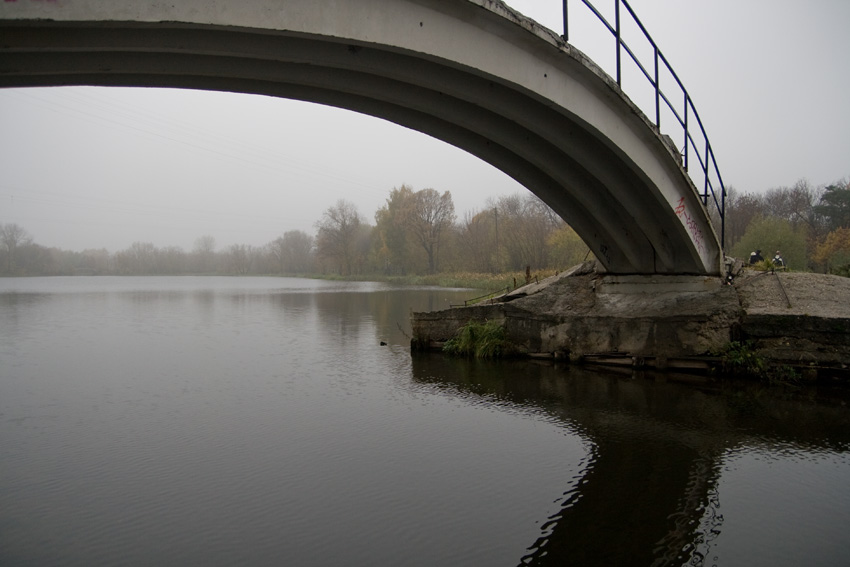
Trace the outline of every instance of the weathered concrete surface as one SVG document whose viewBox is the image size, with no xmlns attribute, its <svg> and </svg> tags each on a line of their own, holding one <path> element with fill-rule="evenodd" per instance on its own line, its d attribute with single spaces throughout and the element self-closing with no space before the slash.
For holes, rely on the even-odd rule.
<svg viewBox="0 0 850 567">
<path fill-rule="evenodd" d="M 850 278 L 816 274 L 792 273 L 760 274 L 737 280 L 735 287 L 743 310 L 742 329 L 748 338 L 758 345 L 760 353 L 766 358 L 792 364 L 850 367 Z"/>
<path fill-rule="evenodd" d="M 545 280 L 519 289 L 488 304 L 413 315 L 413 348 L 430 348 L 439 345 L 469 321 L 495 320 L 504 323 L 508 338 L 523 354 L 564 358 L 665 367 L 707 367 L 713 355 L 735 340 L 751 340 L 757 353 L 775 363 L 846 369 L 850 363 L 850 279 L 814 274 L 762 273 L 744 272 L 729 286 L 718 278 L 691 276 L 614 276 L 598 273 L 590 263 Z"/>
<path fill-rule="evenodd" d="M 310 101 L 376 116 L 425 133 L 466 150 L 505 172 L 544 200 L 573 227 L 611 273 L 720 274 L 721 246 L 697 191 L 667 140 L 598 65 L 557 35 L 495 0 L 172 0 L 163 3 L 128 0 L 22 1 L 0 3 L 0 87 L 84 85 L 172 87 L 252 93 Z"/>
</svg>

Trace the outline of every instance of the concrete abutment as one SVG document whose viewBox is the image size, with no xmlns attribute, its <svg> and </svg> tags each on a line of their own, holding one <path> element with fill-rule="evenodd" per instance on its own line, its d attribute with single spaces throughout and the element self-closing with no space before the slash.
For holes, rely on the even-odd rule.
<svg viewBox="0 0 850 567">
<path fill-rule="evenodd" d="M 826 312 L 815 311 L 810 301 L 794 290 L 829 284 L 838 288 L 830 290 L 830 299 L 850 305 L 850 280 L 814 274 L 768 274 L 744 273 L 730 285 L 721 278 L 701 276 L 615 276 L 597 272 L 594 266 L 583 265 L 557 276 L 518 289 L 480 305 L 412 315 L 413 350 L 436 350 L 469 322 L 495 321 L 505 328 L 506 339 L 520 355 L 586 362 L 666 369 L 707 370 L 720 362 L 718 355 L 734 341 L 749 343 L 755 353 L 769 363 L 824 370 L 846 376 L 850 365 L 850 308 L 826 307 Z M 791 306 L 773 299 L 782 278 Z"/>
</svg>

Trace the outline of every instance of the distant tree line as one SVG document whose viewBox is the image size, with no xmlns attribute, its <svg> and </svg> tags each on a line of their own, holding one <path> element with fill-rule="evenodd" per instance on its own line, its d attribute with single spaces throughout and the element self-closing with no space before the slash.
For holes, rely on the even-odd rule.
<svg viewBox="0 0 850 567">
<path fill-rule="evenodd" d="M 551 209 L 531 193 L 489 199 L 481 211 L 467 213 L 461 221 L 457 219 L 451 193 L 428 188 L 417 191 L 406 185 L 391 190 L 384 206 L 374 213 L 372 223 L 349 201 L 341 200 L 327 209 L 316 223 L 314 236 L 302 231 L 289 231 L 263 246 L 235 244 L 219 249 L 214 236 L 200 236 L 189 251 L 177 246 L 157 247 L 149 242 L 135 242 L 126 249 L 111 253 L 104 248 L 72 251 L 40 246 L 25 229 L 16 224 L 0 224 L 0 275 L 179 275 L 183 274 L 288 275 L 334 274 L 345 276 L 378 274 L 406 276 L 453 272 L 499 273 L 509 271 L 560 269 L 579 263 L 590 255 L 587 246 Z"/>
<path fill-rule="evenodd" d="M 75 252 L 37 245 L 25 229 L 15 224 L 0 225 L 0 275 L 100 275 L 184 274 L 289 275 L 334 274 L 345 276 L 365 276 L 376 274 L 404 276 L 452 272 L 497 273 L 568 268 L 591 256 L 588 247 L 546 204 L 530 193 L 489 198 L 482 209 L 457 218 L 451 193 L 402 185 L 391 190 L 384 204 L 373 216 L 374 225 L 350 202 L 342 199 L 328 208 L 314 225 L 317 232 L 289 231 L 263 246 L 234 244 L 219 250 L 213 236 L 199 236 L 190 252 L 176 246 L 158 247 L 148 242 L 135 242 L 128 248 L 111 254 L 105 248 Z M 726 203 L 726 254 L 745 260 L 757 248 L 767 259 L 780 250 L 788 268 L 850 275 L 850 183 L 843 181 L 816 188 L 803 179 L 791 187 L 776 188 L 760 194 L 729 190 Z"/>
<path fill-rule="evenodd" d="M 794 186 L 771 189 L 763 193 L 740 193 L 731 188 L 728 193 L 726 203 L 726 238 L 728 255 L 746 260 L 753 251 L 761 250 L 763 258 L 771 258 L 779 251 L 788 267 L 795 270 L 825 272 L 850 276 L 850 184 L 845 179 L 823 187 L 814 187 L 804 180 L 800 180 Z"/>
</svg>

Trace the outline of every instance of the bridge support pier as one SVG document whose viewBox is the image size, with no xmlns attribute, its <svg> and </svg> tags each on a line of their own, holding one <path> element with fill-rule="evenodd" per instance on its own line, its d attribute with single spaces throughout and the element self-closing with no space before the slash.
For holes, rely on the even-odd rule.
<svg viewBox="0 0 850 567">
<path fill-rule="evenodd" d="M 508 339 L 521 355 L 544 356 L 575 361 L 582 360 L 644 366 L 674 367 L 682 365 L 705 367 L 706 361 L 695 358 L 724 348 L 730 341 L 739 320 L 739 303 L 734 289 L 717 277 L 699 276 L 623 276 L 599 274 L 585 266 L 535 284 L 525 286 L 485 304 L 413 315 L 413 348 L 433 348 L 439 346 L 470 321 L 498 321 L 504 325 Z"/>
</svg>

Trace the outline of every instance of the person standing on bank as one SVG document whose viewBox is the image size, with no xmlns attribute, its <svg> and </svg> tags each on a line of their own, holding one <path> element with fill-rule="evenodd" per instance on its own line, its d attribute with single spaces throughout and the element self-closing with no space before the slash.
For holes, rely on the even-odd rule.
<svg viewBox="0 0 850 567">
<path fill-rule="evenodd" d="M 749 265 L 754 265 L 764 260 L 764 259 L 761 255 L 761 250 L 759 249 L 751 253 L 749 260 Z"/>
<path fill-rule="evenodd" d="M 777 268 L 785 268 L 785 264 L 784 260 L 781 255 L 779 250 L 777 250 L 775 255 L 773 259 L 774 266 Z"/>
</svg>

